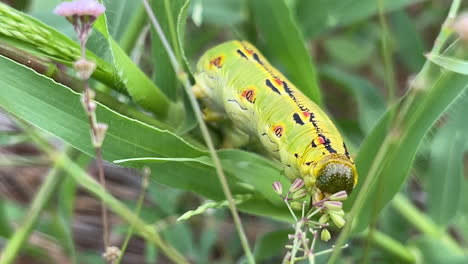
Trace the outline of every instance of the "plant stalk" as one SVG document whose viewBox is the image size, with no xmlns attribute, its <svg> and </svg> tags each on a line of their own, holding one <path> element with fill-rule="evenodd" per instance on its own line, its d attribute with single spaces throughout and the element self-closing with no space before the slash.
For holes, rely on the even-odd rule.
<svg viewBox="0 0 468 264">
<path fill-rule="evenodd" d="M 196 115 L 204 139 L 206 143 L 215 166 L 217 175 L 229 205 L 230 210 L 243 248 L 249 263 L 255 263 L 255 261 L 239 216 L 236 207 L 233 197 L 228 185 L 226 177 L 222 168 L 221 162 L 217 154 L 215 149 L 207 127 L 202 117 L 199 105 L 194 95 L 191 90 L 191 84 L 188 78 L 188 76 L 180 65 L 174 53 L 151 8 L 147 0 L 143 0 L 147 13 L 167 52 L 174 70 L 182 83 L 187 93 L 192 107 Z"/>
</svg>

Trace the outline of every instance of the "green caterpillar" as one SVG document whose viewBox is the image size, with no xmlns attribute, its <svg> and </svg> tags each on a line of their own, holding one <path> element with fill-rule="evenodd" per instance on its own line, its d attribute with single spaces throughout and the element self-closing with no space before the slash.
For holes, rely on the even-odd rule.
<svg viewBox="0 0 468 264">
<path fill-rule="evenodd" d="M 338 130 L 327 116 L 317 105 L 304 95 L 263 57 L 257 49 L 247 42 L 231 41 L 219 45 L 207 51 L 198 62 L 195 77 L 198 88 L 197 95 L 210 110 L 226 114 L 233 122 L 235 126 L 250 135 L 259 138 L 263 146 L 277 159 L 284 165 L 284 172 L 291 180 L 301 177 L 304 181 L 307 189 L 311 194 L 318 193 L 322 197 L 344 190 L 349 194 L 357 183 L 358 176 L 354 163 Z"/>
</svg>

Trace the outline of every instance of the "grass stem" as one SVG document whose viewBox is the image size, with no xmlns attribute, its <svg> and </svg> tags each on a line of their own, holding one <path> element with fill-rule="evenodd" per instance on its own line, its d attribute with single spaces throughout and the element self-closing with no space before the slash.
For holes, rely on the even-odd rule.
<svg viewBox="0 0 468 264">
<path fill-rule="evenodd" d="M 207 127 L 203 119 L 199 104 L 191 90 L 191 84 L 186 73 L 184 72 L 173 51 L 152 10 L 147 0 L 143 0 L 147 12 L 149 17 L 165 48 L 175 72 L 177 74 L 185 89 L 192 107 L 194 111 L 204 139 L 206 143 L 215 166 L 217 175 L 229 205 L 230 210 L 243 248 L 249 263 L 255 263 L 248 241 L 239 216 L 236 207 L 233 197 L 228 185 L 226 177 L 222 168 L 220 159 L 216 152 L 215 148 Z"/>
</svg>

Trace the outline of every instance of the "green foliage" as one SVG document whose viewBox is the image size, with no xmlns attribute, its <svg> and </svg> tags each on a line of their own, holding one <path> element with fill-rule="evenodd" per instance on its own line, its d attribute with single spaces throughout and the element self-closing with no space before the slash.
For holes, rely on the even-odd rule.
<svg viewBox="0 0 468 264">
<path fill-rule="evenodd" d="M 451 229 L 462 241 L 468 238 L 467 184 L 464 156 L 467 150 L 466 94 L 468 68 L 466 43 L 456 40 L 451 30 L 444 27 L 427 60 L 423 55 L 442 23 L 448 7 L 417 0 L 376 1 L 326 0 L 315 1 L 301 0 L 226 1 L 206 0 L 161 0 L 150 3 L 186 75 L 192 76 L 191 68 L 204 50 L 220 42 L 244 36 L 266 54 L 267 58 L 307 95 L 326 109 L 349 140 L 359 173 L 359 183 L 343 206 L 355 216 L 352 233 L 345 240 L 356 239 L 344 256 L 351 262 L 386 260 L 390 263 L 403 260 L 431 263 L 463 263 L 467 261 L 462 248 L 446 231 Z M 143 205 L 140 213 L 134 213 L 83 173 L 82 169 L 95 152 L 91 144 L 87 117 L 83 112 L 78 93 L 50 79 L 58 71 L 71 75 L 70 69 L 54 69 L 45 76 L 35 71 L 34 64 L 22 65 L 21 59 L 4 57 L 3 48 L 11 46 L 44 60 L 56 62 L 70 67 L 79 55 L 79 47 L 66 20 L 52 16 L 50 8 L 56 3 L 33 1 L 28 15 L 0 3 L 0 107 L 16 118 L 27 122 L 50 137 L 57 138 L 82 153 L 78 161 L 60 161 L 56 165 L 72 176 L 45 186 L 60 193 L 60 199 L 46 207 L 48 196 L 34 200 L 33 205 L 41 202 L 39 209 L 50 211 L 50 217 L 39 217 L 38 211 L 25 225 L 25 231 L 14 232 L 11 222 L 22 218 L 27 211 L 5 199 L 0 201 L 0 237 L 17 241 L 8 246 L 8 259 L 14 259 L 22 247 L 27 254 L 45 256 L 42 252 L 24 241 L 33 226 L 56 239 L 74 263 L 91 263 L 98 260 L 97 255 L 77 248 L 71 230 L 78 185 L 104 200 L 107 206 L 136 230 L 135 234 L 144 238 L 148 262 L 154 262 L 175 248 L 196 263 L 213 263 L 213 247 L 224 254 L 224 263 L 238 262 L 240 249 L 237 238 L 219 242 L 219 222 L 228 221 L 224 212 L 227 202 L 215 172 L 215 167 L 200 137 L 195 116 L 188 103 L 179 79 L 181 72 L 175 72 L 159 37 L 153 28 L 145 32 L 146 19 L 139 1 L 104 1 L 107 7 L 106 15 L 97 19 L 87 55 L 98 64 L 90 86 L 125 103 L 118 108 L 97 96 L 97 119 L 109 126 L 102 150 L 106 161 L 137 169 L 149 167 L 152 173 L 147 199 L 152 203 Z M 288 222 L 293 221 L 283 202 L 270 185 L 279 180 L 285 189 L 291 185 L 282 173 L 282 166 L 266 157 L 253 141 L 247 148 L 217 150 L 239 210 L 263 218 L 249 218 L 247 226 L 266 226 L 263 234 L 255 234 L 255 259 L 260 263 L 281 259 L 289 230 L 272 231 L 285 227 L 270 219 Z M 388 66 L 383 63 L 381 38 L 387 39 L 394 65 L 397 101 L 388 101 Z M 30 141 L 28 136 L 0 131 L 0 148 Z M 165 242 L 149 224 L 185 214 L 186 221 L 168 224 L 160 230 Z M 141 112 L 148 119 L 136 120 L 124 115 L 127 105 Z M 25 156 L 20 159 L 2 161 L 2 164 L 38 164 L 38 160 Z M 385 11 L 389 29 L 388 34 L 382 32 L 377 16 L 380 9 Z M 214 139 L 222 138 L 223 123 L 209 125 Z M 423 204 L 420 211 L 404 196 Z M 333 239 L 340 233 L 331 229 Z M 193 194 L 200 195 L 201 200 L 193 199 Z M 200 220 L 209 223 L 200 227 Z"/>
<path fill-rule="evenodd" d="M 285 72 L 301 91 L 308 96 L 315 102 L 320 105 L 322 100 L 320 90 L 317 82 L 315 70 L 312 60 L 306 48 L 301 32 L 300 32 L 289 8 L 282 0 L 266 0 L 264 1 L 250 1 L 250 7 L 255 23 L 266 42 L 265 48 L 272 54 L 275 54 L 275 58 L 284 66 Z"/>
</svg>

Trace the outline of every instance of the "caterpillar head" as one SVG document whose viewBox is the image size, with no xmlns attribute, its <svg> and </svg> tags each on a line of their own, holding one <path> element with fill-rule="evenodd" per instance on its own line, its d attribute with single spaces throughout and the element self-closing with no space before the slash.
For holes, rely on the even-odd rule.
<svg viewBox="0 0 468 264">
<path fill-rule="evenodd" d="M 354 165 L 347 159 L 339 157 L 337 158 L 335 157 L 324 162 L 316 167 L 316 173 L 317 177 L 315 183 L 315 185 L 321 192 L 331 194 L 344 190 L 349 194 L 351 193 L 353 189 L 357 182 L 357 173 Z"/>
</svg>

